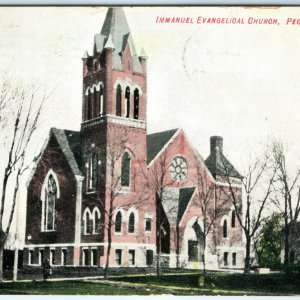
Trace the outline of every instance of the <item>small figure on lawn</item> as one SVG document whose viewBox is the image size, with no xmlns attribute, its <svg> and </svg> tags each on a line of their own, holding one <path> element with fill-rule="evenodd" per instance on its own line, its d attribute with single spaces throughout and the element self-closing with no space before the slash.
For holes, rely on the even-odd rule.
<svg viewBox="0 0 300 300">
<path fill-rule="evenodd" d="M 51 267 L 49 261 L 49 259 L 46 259 L 43 263 L 43 275 L 44 281 L 48 281 L 47 280 L 49 276 L 50 274 L 51 276 Z"/>
</svg>

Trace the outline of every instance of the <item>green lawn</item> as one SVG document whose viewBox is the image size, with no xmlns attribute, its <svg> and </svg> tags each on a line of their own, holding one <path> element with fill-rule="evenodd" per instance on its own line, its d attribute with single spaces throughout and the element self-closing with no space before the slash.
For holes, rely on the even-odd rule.
<svg viewBox="0 0 300 300">
<path fill-rule="evenodd" d="M 151 293 L 141 289 L 122 288 L 109 286 L 98 283 L 94 283 L 78 281 L 62 281 L 44 282 L 38 281 L 40 282 L 30 282 L 0 283 L 0 295 L 11 295 L 15 294 L 30 295 L 147 295 Z"/>
<path fill-rule="evenodd" d="M 158 277 L 153 275 L 149 276 L 135 276 L 113 277 L 112 280 L 130 282 L 149 285 L 163 286 L 178 289 L 195 289 L 195 292 L 200 292 L 205 290 L 213 293 L 226 292 L 235 293 L 244 292 L 257 294 L 262 293 L 278 294 L 282 295 L 287 294 L 296 294 L 300 295 L 300 275 L 298 274 L 285 275 L 281 273 L 271 274 L 239 274 L 217 273 L 207 273 L 205 281 L 205 285 L 203 288 L 199 288 L 199 274 L 183 274 L 165 275 Z"/>
<path fill-rule="evenodd" d="M 192 273 L 188 274 L 182 274 L 164 275 L 159 277 L 152 275 L 147 275 L 111 276 L 110 280 L 115 282 L 114 284 L 119 285 L 118 280 L 132 285 L 136 288 L 114 286 L 101 283 L 101 279 L 97 282 L 86 282 L 78 280 L 60 281 L 52 281 L 44 282 L 40 281 L 32 282 L 8 282 L 0 283 L 0 295 L 24 294 L 31 295 L 138 295 L 161 294 L 202 295 L 244 295 L 242 294 L 257 295 L 265 294 L 274 295 L 300 295 L 300 278 L 299 274 L 292 274 L 287 276 L 283 274 L 240 274 L 218 273 L 207 273 L 204 287 L 199 287 L 199 278 L 200 274 Z"/>
</svg>

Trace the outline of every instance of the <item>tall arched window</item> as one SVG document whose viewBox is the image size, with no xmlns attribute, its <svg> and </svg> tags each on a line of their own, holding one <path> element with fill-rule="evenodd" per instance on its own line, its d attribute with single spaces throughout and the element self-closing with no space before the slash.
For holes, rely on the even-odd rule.
<svg viewBox="0 0 300 300">
<path fill-rule="evenodd" d="M 45 231 L 50 231 L 55 229 L 55 209 L 56 201 L 58 197 L 58 188 L 57 183 L 53 175 L 51 173 L 50 175 L 46 177 L 46 181 L 44 184 L 44 189 L 42 198 L 43 202 L 42 207 L 42 230 Z"/>
<path fill-rule="evenodd" d="M 89 209 L 90 208 L 86 208 L 83 214 L 83 233 L 87 235 L 93 233 L 93 221 L 91 213 Z"/>
<path fill-rule="evenodd" d="M 127 85 L 125 93 L 126 105 L 126 116 L 124 117 L 129 118 L 130 114 L 130 89 Z"/>
<path fill-rule="evenodd" d="M 117 116 L 121 116 L 122 108 L 122 90 L 120 84 L 118 84 L 116 92 L 116 114 Z"/>
<path fill-rule="evenodd" d="M 92 97 L 90 89 L 88 91 L 87 107 L 87 117 L 88 121 L 90 119 L 92 119 L 92 109 L 93 111 L 92 102 Z"/>
<path fill-rule="evenodd" d="M 223 237 L 226 238 L 227 238 L 228 234 L 227 227 L 227 220 L 224 220 L 223 223 Z"/>
<path fill-rule="evenodd" d="M 234 228 L 235 228 L 236 224 L 236 214 L 234 210 L 232 211 L 231 222 L 231 227 Z"/>
<path fill-rule="evenodd" d="M 102 116 L 104 113 L 104 94 L 102 84 L 100 87 L 99 95 L 98 100 L 99 98 L 99 116 Z"/>
<path fill-rule="evenodd" d="M 139 91 L 140 90 L 136 89 L 134 91 L 134 119 L 138 119 L 139 117 Z"/>
<path fill-rule="evenodd" d="M 121 186 L 129 187 L 130 183 L 130 170 L 131 158 L 128 152 L 125 152 L 122 158 L 122 162 L 121 177 Z"/>
<path fill-rule="evenodd" d="M 116 213 L 115 224 L 115 232 L 121 232 L 122 228 L 122 215 L 120 211 L 118 211 L 117 215 Z"/>
<path fill-rule="evenodd" d="M 100 233 L 100 212 L 98 208 L 96 206 L 93 211 L 93 233 L 97 234 Z"/>
<path fill-rule="evenodd" d="M 87 190 L 89 191 L 93 191 L 96 189 L 98 182 L 98 155 L 95 153 L 91 153 L 88 155 L 86 167 L 87 167 L 87 177 L 86 175 L 87 181 Z"/>
<path fill-rule="evenodd" d="M 93 94 L 93 107 L 92 118 L 98 117 L 97 116 L 97 110 L 100 108 L 97 108 L 98 104 L 97 97 L 98 99 L 98 94 L 96 88 L 97 87 L 94 87 Z"/>
<path fill-rule="evenodd" d="M 134 233 L 135 229 L 135 216 L 133 212 L 132 212 L 129 217 L 128 226 L 128 232 L 130 233 Z"/>
</svg>

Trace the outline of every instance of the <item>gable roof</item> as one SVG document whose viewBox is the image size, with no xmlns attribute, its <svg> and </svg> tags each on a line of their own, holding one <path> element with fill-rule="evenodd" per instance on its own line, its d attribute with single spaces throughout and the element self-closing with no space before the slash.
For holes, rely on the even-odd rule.
<svg viewBox="0 0 300 300">
<path fill-rule="evenodd" d="M 206 166 L 214 177 L 219 176 L 226 176 L 238 178 L 243 178 L 235 168 L 228 160 L 224 155 L 219 147 L 215 147 L 211 152 L 209 156 L 205 161 Z"/>
<path fill-rule="evenodd" d="M 176 188 L 165 189 L 163 193 L 162 200 L 162 205 L 164 209 L 166 215 L 170 224 L 174 226 L 178 224 L 181 220 L 191 199 L 193 194 L 195 190 L 195 187 L 187 187 L 185 188 L 176 189 Z"/>
<path fill-rule="evenodd" d="M 170 140 L 178 130 L 178 128 L 170 130 L 147 135 L 147 164 L 149 164 L 158 154 L 162 149 Z"/>
<path fill-rule="evenodd" d="M 61 149 L 64 154 L 69 165 L 72 171 L 75 176 L 77 175 L 82 176 L 82 173 L 79 166 L 81 166 L 81 159 L 82 155 L 81 148 L 81 141 L 80 132 L 68 130 L 59 129 L 55 128 L 51 128 L 50 133 L 54 135 Z"/>
</svg>

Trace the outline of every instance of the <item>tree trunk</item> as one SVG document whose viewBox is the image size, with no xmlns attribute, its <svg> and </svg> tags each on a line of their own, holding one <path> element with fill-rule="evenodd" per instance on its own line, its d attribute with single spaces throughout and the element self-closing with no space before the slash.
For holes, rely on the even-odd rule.
<svg viewBox="0 0 300 300">
<path fill-rule="evenodd" d="M 206 271 L 206 258 L 205 260 L 206 256 L 205 258 L 206 243 L 206 237 L 204 237 L 203 250 L 203 272 L 205 277 Z"/>
<path fill-rule="evenodd" d="M 244 273 L 250 273 L 250 266 L 251 268 L 250 259 L 251 242 L 251 238 L 248 236 L 246 236 L 246 251 L 245 262 Z"/>
<path fill-rule="evenodd" d="M 3 277 L 3 262 L 4 254 L 3 256 L 4 252 L 4 247 L 2 246 L 0 246 L 0 282 L 2 282 L 4 278 Z"/>
<path fill-rule="evenodd" d="M 110 220 L 108 225 L 107 232 L 108 237 L 107 239 L 108 245 L 107 243 L 106 260 L 104 272 L 104 278 L 107 279 L 108 279 L 109 273 L 108 275 L 109 264 L 109 260 L 111 248 L 111 220 Z"/>
<path fill-rule="evenodd" d="M 289 267 L 289 227 L 287 215 L 285 217 L 284 235 L 284 270 L 287 274 Z"/>
<path fill-rule="evenodd" d="M 158 231 L 157 252 L 157 260 L 156 264 L 157 272 L 157 276 L 160 276 L 161 274 L 161 268 L 160 264 L 161 256 L 161 232 L 160 227 L 159 225 Z"/>
<path fill-rule="evenodd" d="M 161 218 L 159 202 L 161 198 L 162 197 L 157 197 L 156 200 L 156 204 L 157 224 L 156 228 L 157 244 L 157 257 L 156 266 L 157 276 L 160 276 L 161 274 L 161 268 L 160 264 L 161 254 Z"/>
<path fill-rule="evenodd" d="M 176 268 L 179 269 L 180 267 L 180 256 L 179 258 L 180 250 L 180 245 L 179 245 L 180 243 L 179 238 L 180 236 L 179 231 L 179 227 L 177 223 L 176 230 Z"/>
<path fill-rule="evenodd" d="M 107 254 L 105 267 L 104 272 L 104 278 L 107 279 L 108 279 L 109 275 L 109 263 L 111 248 L 112 238 L 111 234 L 112 235 L 111 231 L 112 227 L 112 208 L 110 208 L 109 220 L 108 225 L 108 231 L 107 229 L 108 235 L 108 241 Z"/>
<path fill-rule="evenodd" d="M 18 247 L 16 246 L 14 255 L 14 259 L 13 274 L 13 281 L 17 281 L 18 267 L 18 262 L 19 254 Z"/>
</svg>

